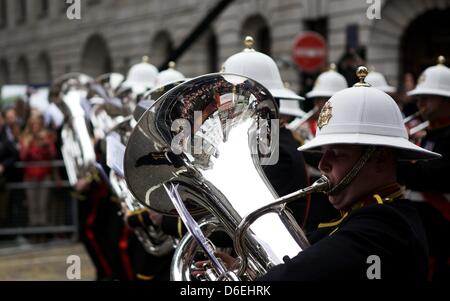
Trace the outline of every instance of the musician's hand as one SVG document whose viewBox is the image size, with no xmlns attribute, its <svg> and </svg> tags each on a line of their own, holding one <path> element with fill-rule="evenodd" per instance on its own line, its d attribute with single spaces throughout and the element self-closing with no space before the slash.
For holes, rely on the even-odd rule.
<svg viewBox="0 0 450 301">
<path fill-rule="evenodd" d="M 230 255 L 223 252 L 215 252 L 214 254 L 223 262 L 227 270 L 228 270 L 232 269 L 236 267 L 237 259 L 237 258 L 230 256 Z M 204 275 L 205 273 L 205 267 L 210 266 L 211 266 L 211 264 L 209 260 L 202 260 L 204 261 L 199 261 L 194 263 L 195 268 L 197 269 L 192 272 L 192 276 L 196 277 L 196 278 Z"/>
</svg>

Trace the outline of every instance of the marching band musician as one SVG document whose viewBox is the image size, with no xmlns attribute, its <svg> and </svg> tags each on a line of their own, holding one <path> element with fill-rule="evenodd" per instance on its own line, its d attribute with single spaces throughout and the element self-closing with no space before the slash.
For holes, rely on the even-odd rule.
<svg viewBox="0 0 450 301">
<path fill-rule="evenodd" d="M 393 95 L 396 91 L 396 88 L 388 84 L 388 83 L 385 77 L 382 73 L 375 71 L 375 67 L 371 67 L 371 69 L 369 73 L 366 78 L 366 82 L 370 84 L 373 87 L 379 89 L 394 98 Z"/>
<path fill-rule="evenodd" d="M 316 80 L 314 86 L 312 90 L 306 94 L 307 101 L 312 101 L 314 105 L 313 109 L 314 113 L 311 118 L 306 121 L 305 123 L 301 124 L 299 130 L 298 128 L 299 133 L 304 140 L 310 140 L 316 135 L 317 121 L 318 117 L 321 110 L 324 105 L 333 94 L 348 87 L 347 83 L 345 79 L 341 74 L 336 71 L 336 65 L 331 63 L 329 70 L 320 74 Z"/>
<path fill-rule="evenodd" d="M 120 210 L 117 199 L 111 193 L 106 176 L 109 168 L 106 164 L 106 155 L 104 145 L 104 132 L 109 131 L 110 124 L 96 123 L 92 122 L 93 131 L 97 131 L 103 134 L 95 137 L 94 145 L 97 165 L 102 167 L 91 171 L 76 182 L 75 189 L 80 200 L 79 205 L 79 213 L 81 238 L 85 245 L 97 269 L 97 280 L 133 280 L 133 273 L 128 252 L 128 233 L 123 221 L 118 214 Z M 89 87 L 86 104 L 88 112 L 92 110 L 93 105 L 101 101 L 113 101 L 115 89 L 123 78 L 120 74 L 106 74 L 99 77 L 96 83 L 92 82 Z M 131 74 L 128 84 L 137 82 L 139 78 L 136 74 Z M 100 105 L 98 109 L 103 109 Z"/>
<path fill-rule="evenodd" d="M 130 232 L 128 244 L 128 251 L 134 274 L 134 280 L 141 281 L 169 281 L 170 264 L 172 259 L 173 252 L 170 252 L 162 256 L 156 256 L 151 254 L 146 251 L 137 237 Z M 171 217 L 166 217 L 147 208 L 144 208 L 140 210 L 128 211 L 125 217 L 127 226 L 130 230 L 136 227 L 148 228 L 149 226 L 162 227 L 163 219 L 166 223 L 170 223 Z M 163 227 L 163 232 L 167 234 L 168 230 Z"/>
<path fill-rule="evenodd" d="M 449 279 L 450 246 L 447 238 L 450 232 L 450 188 L 447 174 L 450 169 L 450 69 L 444 65 L 445 59 L 441 55 L 438 59 L 438 64 L 426 69 L 419 78 L 416 88 L 407 94 L 417 99 L 417 105 L 422 118 L 429 123 L 425 137 L 421 138 L 420 145 L 425 149 L 442 154 L 442 158 L 438 160 L 400 164 L 399 169 L 399 178 L 410 190 L 410 197 L 419 212 L 424 224 L 427 234 L 430 251 L 430 280 L 440 280 Z"/>
<path fill-rule="evenodd" d="M 147 91 L 154 87 L 157 83 L 158 69 L 153 65 L 149 63 L 149 59 L 147 56 L 143 56 L 141 62 L 132 66 L 129 70 L 125 81 L 121 85 L 118 89 L 118 94 L 122 93 L 128 89 L 131 89 L 133 98 L 137 103 L 146 91 Z"/>
<path fill-rule="evenodd" d="M 159 73 L 158 74 L 156 78 L 156 86 L 160 87 L 177 81 L 185 80 L 186 78 L 181 72 L 175 69 L 176 67 L 176 63 L 172 61 L 168 63 L 168 69 L 164 70 Z"/>
<path fill-rule="evenodd" d="M 86 249 L 96 269 L 96 280 L 108 280 L 119 279 L 118 274 L 114 267 L 114 259 L 111 255 L 110 245 L 106 237 L 112 232 L 106 226 L 107 214 L 103 207 L 110 202 L 108 188 L 95 169 L 90 156 L 96 156 L 94 148 L 88 148 L 85 154 L 84 147 L 90 144 L 81 145 L 80 135 L 90 143 L 92 137 L 90 132 L 91 126 L 86 116 L 90 109 L 90 104 L 85 93 L 92 81 L 89 76 L 79 73 L 69 73 L 55 80 L 50 90 L 50 100 L 58 106 L 62 112 L 67 115 L 65 120 L 70 126 L 60 128 L 61 146 L 61 153 L 66 165 L 67 176 L 74 190 L 74 196 L 78 202 L 77 215 L 80 240 Z M 75 91 L 77 101 L 71 102 L 75 109 L 63 104 L 68 91 Z M 83 170 L 78 169 L 76 161 L 82 161 Z M 86 129 L 84 134 L 75 131 Z M 75 152 L 70 152 L 76 142 Z M 78 127 L 72 126 L 76 119 Z M 73 110 L 77 113 L 77 117 L 73 115 Z"/>
<path fill-rule="evenodd" d="M 89 174 L 84 177 L 79 179 L 74 187 L 75 191 L 75 196 L 78 200 L 78 219 L 80 239 L 87 251 L 96 269 L 96 280 L 112 280 L 116 278 L 112 267 L 112 261 L 108 253 L 108 245 L 102 237 L 105 229 L 104 225 L 105 211 L 101 209 L 105 203 L 109 203 L 109 194 L 106 184 L 95 174 Z"/>
<path fill-rule="evenodd" d="M 173 253 L 173 251 L 157 256 L 149 253 L 138 240 L 136 236 L 130 232 L 128 244 L 128 250 L 134 274 L 134 280 L 141 281 L 169 281 L 170 265 Z M 163 233 L 179 238 L 185 233 L 185 229 L 180 227 L 181 219 L 164 216 L 148 208 L 144 207 L 138 210 L 132 210 L 123 205 L 122 206 L 124 213 L 124 219 L 126 224 L 129 229 L 139 228 L 148 230 L 151 227 L 160 228 Z M 154 102 L 154 100 L 146 100 L 144 97 L 137 105 L 133 115 L 136 122 L 142 115 Z"/>
<path fill-rule="evenodd" d="M 132 280 L 132 275 L 130 265 L 127 258 L 124 258 L 124 246 L 122 242 L 124 233 L 124 224 L 118 213 L 120 209 L 117 199 L 112 196 L 109 186 L 105 179 L 98 172 L 88 174 L 86 177 L 79 179 L 75 188 L 78 193 L 79 198 L 80 232 L 87 248 L 89 250 L 97 269 L 97 280 Z M 97 160 L 105 171 L 110 171 L 106 164 L 105 155 L 98 141 L 95 145 Z M 125 253 L 126 249 L 127 245 L 125 245 Z"/>
<path fill-rule="evenodd" d="M 137 241 L 135 235 L 130 235 L 129 249 L 130 257 L 135 275 L 135 280 L 146 281 L 154 281 L 169 280 L 170 265 L 172 260 L 173 253 L 173 249 L 167 250 L 167 238 L 171 243 L 172 248 L 177 241 L 185 235 L 187 231 L 183 223 L 179 217 L 166 216 L 144 206 L 136 206 L 140 208 L 138 209 L 123 205 L 125 223 L 131 229 L 135 230 L 142 229 L 148 231 L 152 227 L 159 233 L 148 233 L 153 239 L 153 252 L 149 250 L 148 246 L 144 249 L 142 243 Z M 134 121 L 138 121 L 155 102 L 163 94 L 177 85 L 186 80 L 182 74 L 174 69 L 175 65 L 170 62 L 169 69 L 158 74 L 155 87 L 142 95 L 133 113 Z M 230 243 L 228 238 L 221 235 L 212 238 L 217 245 L 223 244 L 226 245 Z M 163 234 L 163 237 L 155 237 L 155 235 Z M 170 239 L 166 236 L 171 236 Z"/>
<path fill-rule="evenodd" d="M 331 64 L 329 70 L 320 74 L 316 80 L 313 89 L 306 94 L 307 101 L 312 101 L 314 106 L 311 112 L 309 112 L 310 118 L 303 120 L 300 124 L 296 124 L 295 120 L 290 125 L 299 138 L 302 144 L 316 136 L 317 120 L 321 110 L 324 105 L 333 94 L 348 87 L 346 80 L 341 74 L 337 72 L 335 64 Z M 308 165 L 315 168 L 309 171 L 311 175 L 319 176 L 317 170 L 317 166 L 320 159 L 317 155 L 305 154 L 305 158 Z"/>
<path fill-rule="evenodd" d="M 332 188 L 328 194 L 330 203 L 342 213 L 341 219 L 332 222 L 319 225 L 318 230 L 309 235 L 311 246 L 290 260 L 271 269 L 261 280 L 317 280 L 358 279 L 425 280 L 427 272 L 427 249 L 425 233 L 418 214 L 408 200 L 404 198 L 396 177 L 397 161 L 430 159 L 440 157 L 440 155 L 415 145 L 409 141 L 400 112 L 394 100 L 385 93 L 363 82 L 368 70 L 361 66 L 357 71 L 361 81 L 353 87 L 335 93 L 324 106 L 319 116 L 317 137 L 299 148 L 300 151 L 314 151 L 321 150 L 322 156 L 319 166 L 322 173 L 330 180 Z"/>
</svg>

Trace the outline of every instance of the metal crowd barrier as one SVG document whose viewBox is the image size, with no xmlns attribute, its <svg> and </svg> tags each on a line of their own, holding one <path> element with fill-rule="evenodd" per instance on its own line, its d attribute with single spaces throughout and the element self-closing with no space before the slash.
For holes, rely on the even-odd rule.
<svg viewBox="0 0 450 301">
<path fill-rule="evenodd" d="M 55 160 L 53 161 L 25 162 L 17 162 L 14 167 L 21 169 L 28 167 L 51 167 L 55 169 L 53 174 L 59 174 L 59 181 L 54 177 L 45 181 L 39 182 L 39 187 L 44 187 L 49 189 L 47 196 L 46 207 L 48 220 L 47 223 L 40 225 L 30 225 L 30 212 L 28 211 L 26 190 L 35 185 L 35 183 L 23 181 L 22 182 L 6 183 L 0 190 L 0 239 L 5 240 L 5 236 L 30 236 L 44 234 L 49 234 L 48 241 L 55 239 L 63 239 L 78 240 L 78 202 L 74 199 L 70 185 L 66 179 L 64 164 L 62 160 Z"/>
</svg>

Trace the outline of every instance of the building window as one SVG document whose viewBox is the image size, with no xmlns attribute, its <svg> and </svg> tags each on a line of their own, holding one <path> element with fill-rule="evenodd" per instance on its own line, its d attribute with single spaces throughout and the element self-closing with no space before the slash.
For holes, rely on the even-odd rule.
<svg viewBox="0 0 450 301">
<path fill-rule="evenodd" d="M 0 60 L 0 86 L 8 84 L 10 84 L 10 79 L 9 66 L 7 61 L 5 60 L 7 59 L 4 59 Z"/>
<path fill-rule="evenodd" d="M 38 57 L 37 63 L 38 67 L 39 75 L 39 83 L 48 84 L 51 82 L 52 78 L 52 74 L 50 57 L 49 56 L 46 52 L 42 52 Z"/>
<path fill-rule="evenodd" d="M 326 40 L 328 40 L 328 18 L 324 17 L 323 18 L 319 18 L 315 19 L 307 20 L 304 21 L 304 26 L 305 30 L 317 32 L 319 34 Z"/>
<path fill-rule="evenodd" d="M 7 15 L 8 17 L 7 10 L 7 4 L 6 0 L 0 0 L 0 28 L 4 28 L 7 27 Z"/>
<path fill-rule="evenodd" d="M 131 64 L 131 61 L 129 57 L 124 57 L 123 60 L 121 69 L 121 73 L 125 75 L 127 75 L 129 69 Z"/>
<path fill-rule="evenodd" d="M 27 14 L 27 9 L 26 0 L 17 0 L 16 3 L 16 20 L 17 24 L 21 24 L 25 23 Z"/>
<path fill-rule="evenodd" d="M 264 18 L 260 15 L 254 15 L 247 18 L 242 25 L 241 36 L 242 37 L 241 41 L 243 41 L 246 36 L 252 36 L 254 39 L 254 49 L 270 56 L 271 54 L 271 33 L 268 24 Z"/>
<path fill-rule="evenodd" d="M 163 30 L 158 32 L 154 37 L 150 46 L 150 53 L 151 63 L 164 69 L 168 66 L 160 66 L 167 61 L 173 50 L 173 43 L 169 32 Z"/>
<path fill-rule="evenodd" d="M 217 39 L 215 34 L 211 31 L 209 34 L 207 41 L 208 61 L 208 71 L 211 73 L 219 72 L 220 71 L 218 65 L 219 58 L 218 57 L 218 44 Z"/>
<path fill-rule="evenodd" d="M 39 11 L 38 16 L 40 18 L 44 18 L 48 16 L 49 8 L 49 4 L 48 0 L 40 0 L 39 7 L 38 6 Z"/>
<path fill-rule="evenodd" d="M 351 24 L 346 26 L 346 48 L 349 49 L 357 49 L 359 45 L 359 26 L 356 24 Z"/>
<path fill-rule="evenodd" d="M 30 71 L 28 61 L 26 57 L 24 56 L 22 56 L 18 59 L 16 71 L 17 72 L 16 76 L 19 84 L 29 84 L 30 80 Z"/>
<path fill-rule="evenodd" d="M 102 74 L 111 72 L 113 68 L 112 62 L 108 46 L 105 39 L 99 35 L 93 35 L 88 39 L 83 48 L 82 54 L 81 67 L 81 71 L 85 73 L 95 77 Z"/>
</svg>

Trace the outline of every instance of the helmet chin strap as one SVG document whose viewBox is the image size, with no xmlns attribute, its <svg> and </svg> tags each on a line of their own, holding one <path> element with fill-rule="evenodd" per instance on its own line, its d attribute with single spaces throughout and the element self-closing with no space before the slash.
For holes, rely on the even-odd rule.
<svg viewBox="0 0 450 301">
<path fill-rule="evenodd" d="M 335 195 L 339 193 L 347 187 L 360 171 L 362 168 L 371 157 L 376 149 L 376 147 L 374 146 L 369 146 L 365 152 L 355 164 L 352 169 L 348 172 L 346 176 L 327 193 L 329 195 Z"/>
</svg>

